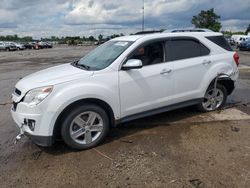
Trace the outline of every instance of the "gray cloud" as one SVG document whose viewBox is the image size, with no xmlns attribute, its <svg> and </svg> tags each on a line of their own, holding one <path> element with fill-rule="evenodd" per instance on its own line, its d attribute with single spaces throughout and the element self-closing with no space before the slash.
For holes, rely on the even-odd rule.
<svg viewBox="0 0 250 188">
<path fill-rule="evenodd" d="M 122 32 L 127 34 L 141 29 L 141 16 L 142 0 L 137 1 L 131 0 L 111 0 L 107 1 L 99 0 L 50 0 L 46 1 L 36 0 L 1 0 L 0 5 L 0 34 L 8 34 L 31 35 L 37 37 L 55 35 L 88 35 L 90 34 L 97 35 L 102 32 L 106 34 L 113 33 L 118 33 Z M 250 0 L 153 0 L 145 0 L 145 21 L 147 29 L 154 29 L 167 28 L 165 29 L 192 27 L 191 22 L 192 16 L 197 14 L 203 9 L 215 8 L 215 11 L 221 16 L 221 20 L 223 25 L 223 29 L 236 30 L 244 30 L 250 22 Z"/>
<path fill-rule="evenodd" d="M 0 23 L 0 28 L 4 29 L 9 28 L 17 28 L 17 25 L 12 23 Z"/>
</svg>

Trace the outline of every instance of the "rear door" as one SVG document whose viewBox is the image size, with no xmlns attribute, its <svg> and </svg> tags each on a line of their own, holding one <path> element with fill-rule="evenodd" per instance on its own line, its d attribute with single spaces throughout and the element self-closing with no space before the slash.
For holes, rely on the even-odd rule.
<svg viewBox="0 0 250 188">
<path fill-rule="evenodd" d="M 174 69 L 173 68 L 174 91 L 174 97 L 173 101 L 176 103 L 185 101 L 201 97 L 201 82 L 203 77 L 206 73 L 212 63 L 211 57 L 209 56 L 210 50 L 201 43 L 196 39 L 191 37 L 176 37 L 178 38 L 173 38 L 169 41 L 167 41 L 166 47 L 168 52 L 170 50 L 170 61 L 173 65 Z"/>
</svg>

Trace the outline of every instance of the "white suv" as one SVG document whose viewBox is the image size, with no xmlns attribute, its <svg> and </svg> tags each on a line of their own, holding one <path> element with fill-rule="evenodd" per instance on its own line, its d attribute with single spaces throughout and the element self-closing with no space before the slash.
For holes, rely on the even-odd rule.
<svg viewBox="0 0 250 188">
<path fill-rule="evenodd" d="M 197 105 L 201 111 L 211 111 L 222 107 L 225 103 L 227 96 L 231 94 L 234 89 L 238 74 L 239 56 L 234 52 L 220 33 L 210 32 L 185 32 L 183 33 L 160 33 L 145 35 L 135 35 L 116 38 L 100 46 L 78 61 L 54 67 L 29 75 L 18 82 L 12 96 L 13 104 L 11 112 L 14 119 L 21 131 L 37 144 L 43 146 L 51 146 L 57 138 L 62 138 L 66 144 L 75 149 L 87 149 L 95 146 L 104 140 L 111 126 L 139 118 L 191 105 Z"/>
</svg>

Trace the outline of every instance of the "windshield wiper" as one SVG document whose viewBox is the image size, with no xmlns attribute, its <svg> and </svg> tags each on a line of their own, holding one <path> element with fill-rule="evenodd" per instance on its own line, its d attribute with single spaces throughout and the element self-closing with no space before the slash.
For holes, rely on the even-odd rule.
<svg viewBox="0 0 250 188">
<path fill-rule="evenodd" d="M 82 68 L 86 70 L 89 70 L 91 68 L 89 66 L 82 64 L 76 64 L 76 65 L 78 68 Z"/>
<path fill-rule="evenodd" d="M 74 64 L 74 66 L 79 68 L 82 69 L 88 70 L 91 68 L 89 66 L 82 64 L 77 63 L 79 62 L 79 60 L 72 63 L 73 66 Z"/>
</svg>

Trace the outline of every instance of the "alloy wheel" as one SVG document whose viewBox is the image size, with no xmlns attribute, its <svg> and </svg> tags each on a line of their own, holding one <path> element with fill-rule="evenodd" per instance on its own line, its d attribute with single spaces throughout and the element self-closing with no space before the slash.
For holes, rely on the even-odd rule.
<svg viewBox="0 0 250 188">
<path fill-rule="evenodd" d="M 76 116 L 73 120 L 70 126 L 70 135 L 72 139 L 76 142 L 80 144 L 89 144 L 93 142 L 97 139 L 98 139 L 101 134 L 103 130 L 103 120 L 99 114 L 95 112 L 91 111 L 86 111 L 88 112 L 84 112 Z"/>
<path fill-rule="evenodd" d="M 224 99 L 224 95 L 222 90 L 218 88 L 214 89 L 212 89 L 208 91 L 207 92 L 205 95 L 204 100 L 202 104 L 203 107 L 208 111 L 210 111 L 218 109 L 222 104 Z"/>
</svg>

